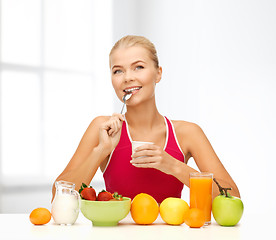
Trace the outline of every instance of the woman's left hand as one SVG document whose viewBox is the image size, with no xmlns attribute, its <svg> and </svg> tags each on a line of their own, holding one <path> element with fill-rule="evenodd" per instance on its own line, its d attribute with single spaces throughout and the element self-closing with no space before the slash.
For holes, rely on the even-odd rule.
<svg viewBox="0 0 276 240">
<path fill-rule="evenodd" d="M 141 168 L 154 168 L 171 175 L 173 174 L 173 170 L 178 161 L 167 153 L 160 147 L 154 144 L 146 144 L 136 148 L 136 149 L 132 156 L 132 160 L 130 162 L 133 166 Z"/>
</svg>

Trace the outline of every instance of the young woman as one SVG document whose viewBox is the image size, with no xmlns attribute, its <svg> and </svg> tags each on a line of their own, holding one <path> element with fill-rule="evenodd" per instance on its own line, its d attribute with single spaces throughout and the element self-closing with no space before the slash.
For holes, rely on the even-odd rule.
<svg viewBox="0 0 276 240">
<path fill-rule="evenodd" d="M 197 171 L 187 165 L 189 158 L 193 158 L 201 172 L 212 172 L 221 185 L 233 188 L 231 194 L 239 197 L 239 190 L 219 159 L 201 128 L 196 124 L 184 121 L 171 121 L 158 112 L 155 100 L 155 86 L 162 78 L 162 69 L 159 64 L 155 47 L 148 39 L 138 36 L 125 36 L 115 44 L 110 53 L 110 65 L 112 85 L 120 101 L 126 93 L 132 93 L 131 98 L 126 101 L 127 110 L 125 115 L 117 114 L 110 116 L 100 116 L 95 118 L 88 127 L 74 155 L 62 173 L 58 176 L 57 180 L 63 180 L 74 182 L 78 190 L 82 182 L 89 184 L 99 167 L 102 170 L 107 191 L 114 192 L 133 198 L 137 194 L 143 192 L 152 195 L 159 203 L 167 197 L 180 197 L 184 185 L 189 186 L 189 173 Z M 131 141 L 141 141 L 152 142 L 155 144 L 146 144 L 137 148 L 132 156 Z M 213 197 L 219 194 L 216 186 L 214 186 Z M 56 193 L 53 185 L 53 195 Z"/>
</svg>

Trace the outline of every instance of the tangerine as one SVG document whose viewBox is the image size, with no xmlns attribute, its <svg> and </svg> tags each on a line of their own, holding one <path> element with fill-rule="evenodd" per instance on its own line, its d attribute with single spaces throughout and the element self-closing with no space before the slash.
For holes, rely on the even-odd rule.
<svg viewBox="0 0 276 240">
<path fill-rule="evenodd" d="M 135 223 L 140 224 L 151 224 L 157 219 L 159 212 L 159 208 L 158 204 L 154 198 L 150 195 L 145 193 L 141 193 L 137 195 L 136 195 L 132 201 L 131 206 L 131 215 Z"/>
<path fill-rule="evenodd" d="M 187 213 L 185 221 L 185 224 L 192 228 L 198 228 L 202 227 L 205 223 L 205 216 L 203 211 L 197 208 L 191 208 Z"/>
<path fill-rule="evenodd" d="M 187 202 L 180 198 L 169 197 L 165 199 L 164 199 L 160 205 L 160 215 L 163 220 L 168 224 L 174 225 L 178 225 L 183 224 L 186 217 L 186 215 L 189 209 Z"/>
<path fill-rule="evenodd" d="M 45 208 L 35 208 L 31 213 L 29 217 L 32 224 L 33 223 L 35 225 L 40 225 L 47 224 L 51 219 L 51 214 L 49 210 Z"/>
</svg>

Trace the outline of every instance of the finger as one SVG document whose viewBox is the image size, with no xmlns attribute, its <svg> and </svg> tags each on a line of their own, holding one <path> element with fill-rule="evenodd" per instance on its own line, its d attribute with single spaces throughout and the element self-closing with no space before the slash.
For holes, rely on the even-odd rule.
<svg viewBox="0 0 276 240">
<path fill-rule="evenodd" d="M 108 134 L 109 132 L 112 128 L 112 122 L 108 121 L 109 122 L 104 122 L 106 123 L 102 124 L 101 129 L 106 131 Z"/>
<path fill-rule="evenodd" d="M 120 120 L 116 117 L 112 117 L 109 122 L 110 127 L 114 129 L 116 132 L 121 128 L 121 124 Z"/>
<path fill-rule="evenodd" d="M 103 124 L 102 124 L 100 128 L 104 130 L 107 130 L 107 132 L 110 128 L 110 124 L 107 122 Z"/>
<path fill-rule="evenodd" d="M 124 115 L 120 114 L 119 120 L 120 119 L 121 121 L 125 121 L 125 119 Z"/>
<path fill-rule="evenodd" d="M 155 161 L 156 160 L 152 157 L 145 156 L 137 158 L 131 160 L 130 163 L 133 164 L 145 164 L 154 163 Z"/>
<path fill-rule="evenodd" d="M 117 133 L 118 132 L 113 132 L 111 136 L 111 137 L 115 137 Z"/>
<path fill-rule="evenodd" d="M 115 130 L 116 132 L 116 129 L 113 122 L 110 123 L 110 128 L 109 132 L 110 134 L 114 132 Z"/>
<path fill-rule="evenodd" d="M 118 114 L 118 117 L 120 121 L 125 121 L 125 119 L 124 115 L 120 114 Z"/>
<path fill-rule="evenodd" d="M 116 130 L 117 133 L 121 128 L 121 123 L 119 119 L 117 119 L 114 123 Z"/>
<path fill-rule="evenodd" d="M 113 112 L 112 117 L 116 117 L 117 118 L 121 121 L 125 121 L 124 115 L 118 113 L 114 113 Z"/>
<path fill-rule="evenodd" d="M 108 121 L 102 124 L 101 128 L 105 130 L 110 130 L 108 129 L 112 128 L 112 120 L 108 120 Z"/>
<path fill-rule="evenodd" d="M 156 164 L 154 163 L 144 163 L 142 164 L 131 164 L 135 167 L 140 168 L 156 168 Z"/>
<path fill-rule="evenodd" d="M 115 120 L 113 120 L 111 124 L 111 125 L 115 132 L 117 132 L 120 128 L 119 120 L 117 119 Z"/>
<path fill-rule="evenodd" d="M 114 129 L 112 128 L 111 128 L 107 131 L 109 136 L 110 136 L 114 133 Z"/>
</svg>

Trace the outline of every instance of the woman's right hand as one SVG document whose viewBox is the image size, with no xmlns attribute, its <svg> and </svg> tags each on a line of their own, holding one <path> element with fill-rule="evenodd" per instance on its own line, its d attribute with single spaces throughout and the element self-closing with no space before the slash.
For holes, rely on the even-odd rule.
<svg viewBox="0 0 276 240">
<path fill-rule="evenodd" d="M 122 114 L 114 113 L 110 118 L 110 119 L 105 122 L 100 126 L 99 133 L 99 145 L 103 146 L 105 149 L 111 152 L 117 145 L 119 141 L 121 133 L 122 123 L 125 120 L 123 115 Z"/>
</svg>

